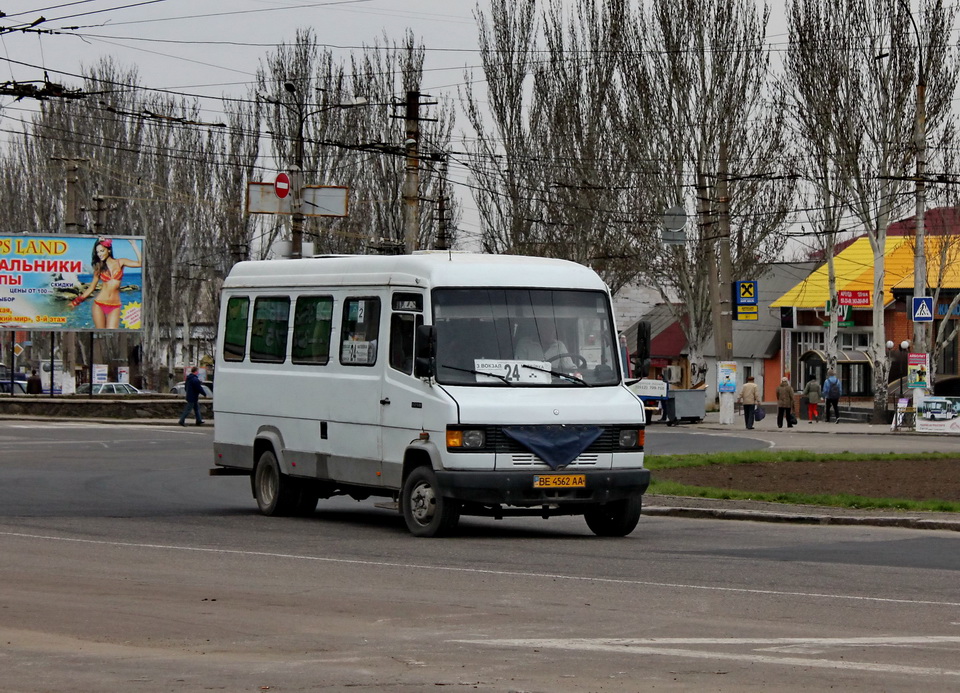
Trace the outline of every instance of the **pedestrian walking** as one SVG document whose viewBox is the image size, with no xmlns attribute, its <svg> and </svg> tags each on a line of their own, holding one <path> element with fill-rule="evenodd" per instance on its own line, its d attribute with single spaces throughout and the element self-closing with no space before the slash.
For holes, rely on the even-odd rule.
<svg viewBox="0 0 960 693">
<path fill-rule="evenodd" d="M 755 416 L 755 411 L 760 399 L 758 389 L 753 376 L 748 376 L 746 382 L 743 386 L 738 400 L 742 403 L 746 429 L 752 430 L 754 426 Z"/>
<path fill-rule="evenodd" d="M 801 395 L 807 399 L 808 423 L 812 424 L 815 420 L 819 422 L 819 405 L 821 398 L 821 390 L 820 385 L 815 377 L 811 377 L 809 381 L 807 382 Z"/>
<path fill-rule="evenodd" d="M 198 367 L 194 366 L 191 370 L 185 381 L 185 391 L 186 403 L 178 423 L 182 426 L 185 426 L 185 419 L 192 411 L 195 416 L 196 425 L 201 425 L 205 422 L 202 419 L 199 399 L 202 392 L 202 385 L 198 375 Z"/>
<path fill-rule="evenodd" d="M 795 392 L 790 383 L 788 377 L 784 376 L 776 389 L 778 405 L 777 423 L 778 428 L 782 428 L 785 420 L 787 424 L 788 428 L 792 428 L 794 424 L 793 408 Z"/>
<path fill-rule="evenodd" d="M 822 391 L 825 402 L 825 422 L 830 423 L 830 410 L 832 405 L 836 417 L 835 422 L 839 424 L 839 401 L 842 394 L 842 385 L 834 370 L 829 370 L 827 379 L 824 382 Z"/>
</svg>

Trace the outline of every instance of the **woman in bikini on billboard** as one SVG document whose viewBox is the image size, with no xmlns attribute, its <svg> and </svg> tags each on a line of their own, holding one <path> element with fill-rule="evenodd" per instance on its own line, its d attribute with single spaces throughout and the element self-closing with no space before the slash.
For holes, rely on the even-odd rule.
<svg viewBox="0 0 960 693">
<path fill-rule="evenodd" d="M 113 240 L 99 237 L 93 247 L 92 256 L 93 278 L 85 292 L 72 300 L 71 304 L 75 307 L 91 296 L 99 284 L 102 284 L 100 291 L 94 300 L 94 304 L 91 310 L 95 327 L 99 329 L 117 329 L 120 325 L 120 315 L 121 309 L 120 290 L 124 267 L 141 267 L 141 256 L 135 243 L 130 241 L 136 260 L 125 258 L 115 258 L 113 254 Z"/>
</svg>

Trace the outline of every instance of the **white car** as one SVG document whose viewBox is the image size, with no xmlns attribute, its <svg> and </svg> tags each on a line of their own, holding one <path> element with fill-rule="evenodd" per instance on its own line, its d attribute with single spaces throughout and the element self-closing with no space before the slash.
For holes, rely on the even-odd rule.
<svg viewBox="0 0 960 693">
<path fill-rule="evenodd" d="M 14 395 L 21 394 L 26 394 L 26 388 L 23 381 L 16 380 L 12 382 L 8 380 L 0 380 L 0 393 L 5 394 L 9 394 L 12 386 Z"/>
<path fill-rule="evenodd" d="M 141 394 L 141 391 L 135 387 L 127 383 L 101 383 L 93 385 L 93 394 L 98 395 L 132 395 Z M 83 384 L 77 387 L 77 394 L 90 394 L 91 389 L 89 384 Z"/>
<path fill-rule="evenodd" d="M 185 382 L 179 382 L 170 389 L 170 394 L 175 394 L 181 397 L 185 397 Z M 212 383 L 208 381 L 201 382 L 202 392 L 201 397 L 213 397 Z"/>
</svg>

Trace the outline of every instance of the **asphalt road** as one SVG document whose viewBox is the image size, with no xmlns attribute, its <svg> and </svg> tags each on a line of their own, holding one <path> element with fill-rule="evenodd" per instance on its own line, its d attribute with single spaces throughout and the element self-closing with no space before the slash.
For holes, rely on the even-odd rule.
<svg viewBox="0 0 960 693">
<path fill-rule="evenodd" d="M 457 537 L 428 541 L 410 537 L 397 513 L 349 500 L 322 501 L 315 517 L 300 520 L 260 517 L 243 478 L 211 478 L 211 429 L 108 424 L 2 421 L 0 434 L 0 691 L 299 691 L 338 690 L 603 691 L 898 690 L 951 691 L 960 689 L 960 538 L 951 533 L 868 527 L 820 527 L 647 517 L 627 539 L 596 539 L 579 518 L 489 520 L 465 517 Z M 755 445 L 733 433 L 651 429 L 648 446 Z"/>
</svg>

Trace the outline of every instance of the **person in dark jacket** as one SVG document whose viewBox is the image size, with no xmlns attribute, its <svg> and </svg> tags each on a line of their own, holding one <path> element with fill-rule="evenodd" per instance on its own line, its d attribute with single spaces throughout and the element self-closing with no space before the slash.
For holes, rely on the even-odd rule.
<svg viewBox="0 0 960 693">
<path fill-rule="evenodd" d="M 29 394 L 42 394 L 43 390 L 41 379 L 36 370 L 34 368 L 31 375 L 27 380 L 26 387 L 26 392 Z"/>
<path fill-rule="evenodd" d="M 202 385 L 198 375 L 198 367 L 194 366 L 191 370 L 185 381 L 185 391 L 186 403 L 179 421 L 179 425 L 185 426 L 185 420 L 188 414 L 193 411 L 197 425 L 203 424 L 199 401 L 202 391 Z"/>
</svg>

